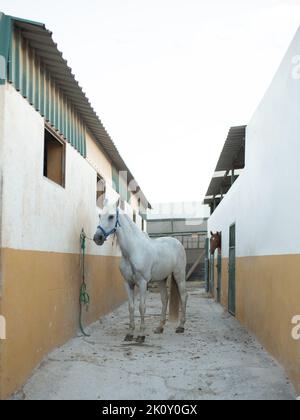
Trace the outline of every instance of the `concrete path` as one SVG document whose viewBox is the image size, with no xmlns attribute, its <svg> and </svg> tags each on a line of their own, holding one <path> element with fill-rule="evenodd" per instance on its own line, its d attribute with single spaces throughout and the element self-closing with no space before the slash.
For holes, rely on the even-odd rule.
<svg viewBox="0 0 300 420">
<path fill-rule="evenodd" d="M 147 323 L 150 331 L 145 345 L 127 344 L 123 342 L 128 320 L 127 303 L 89 328 L 91 338 L 76 337 L 63 347 L 52 352 L 43 362 L 15 399 L 90 399 L 94 400 L 163 399 L 211 399 L 260 399 L 283 400 L 295 399 L 295 394 L 281 367 L 268 355 L 251 335 L 233 318 L 224 312 L 222 308 L 211 300 L 206 298 L 205 294 L 194 286 L 190 291 L 187 328 L 186 334 L 182 336 L 174 334 L 175 325 L 168 324 L 164 336 L 154 335 L 153 330 L 158 323 L 161 307 L 159 294 L 151 293 L 148 302 L 148 312 Z"/>
</svg>

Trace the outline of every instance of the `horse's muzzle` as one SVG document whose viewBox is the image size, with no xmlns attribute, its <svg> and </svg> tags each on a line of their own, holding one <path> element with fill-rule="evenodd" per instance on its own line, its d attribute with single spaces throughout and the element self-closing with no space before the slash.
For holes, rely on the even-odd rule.
<svg viewBox="0 0 300 420">
<path fill-rule="evenodd" d="M 104 235 L 100 234 L 95 234 L 93 239 L 96 245 L 98 246 L 102 246 L 104 244 L 105 240 Z"/>
</svg>

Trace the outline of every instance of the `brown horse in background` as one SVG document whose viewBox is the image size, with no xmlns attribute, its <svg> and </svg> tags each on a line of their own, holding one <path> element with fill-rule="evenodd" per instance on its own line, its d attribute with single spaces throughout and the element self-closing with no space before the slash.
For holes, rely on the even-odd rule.
<svg viewBox="0 0 300 420">
<path fill-rule="evenodd" d="M 216 232 L 215 235 L 212 231 L 211 233 L 210 244 L 210 249 L 211 255 L 214 255 L 216 249 L 219 249 L 220 252 L 221 250 L 222 245 L 221 232 Z"/>
</svg>

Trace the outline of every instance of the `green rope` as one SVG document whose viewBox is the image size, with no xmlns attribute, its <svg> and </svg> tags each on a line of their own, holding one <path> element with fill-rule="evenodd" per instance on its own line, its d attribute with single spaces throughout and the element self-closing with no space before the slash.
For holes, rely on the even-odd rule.
<svg viewBox="0 0 300 420">
<path fill-rule="evenodd" d="M 80 297 L 79 301 L 80 305 L 79 318 L 79 326 L 81 331 L 84 336 L 89 337 L 90 335 L 85 332 L 82 321 L 83 307 L 86 307 L 86 311 L 88 311 L 90 301 L 90 297 L 87 291 L 87 286 L 85 280 L 85 262 L 86 240 L 86 236 L 84 232 L 84 230 L 82 230 L 81 237 L 81 244 L 82 266 L 82 282 L 80 290 Z"/>
</svg>

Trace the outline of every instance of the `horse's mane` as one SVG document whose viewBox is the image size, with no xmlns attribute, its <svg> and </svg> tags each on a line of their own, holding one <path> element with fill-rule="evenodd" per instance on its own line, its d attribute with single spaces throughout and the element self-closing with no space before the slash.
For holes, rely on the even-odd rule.
<svg viewBox="0 0 300 420">
<path fill-rule="evenodd" d="M 149 234 L 145 232 L 140 229 L 139 228 L 132 220 L 128 215 L 124 213 L 124 215 L 133 233 L 140 234 L 144 235 L 147 239 L 150 239 Z"/>
</svg>

